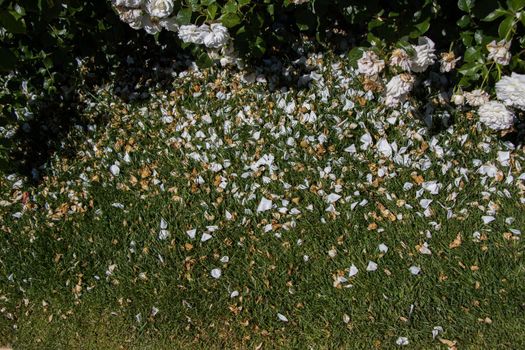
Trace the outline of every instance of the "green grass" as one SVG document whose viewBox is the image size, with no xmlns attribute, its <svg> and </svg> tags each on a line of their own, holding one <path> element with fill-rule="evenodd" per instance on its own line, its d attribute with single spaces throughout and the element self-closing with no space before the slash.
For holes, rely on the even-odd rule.
<svg viewBox="0 0 525 350">
<path fill-rule="evenodd" d="M 37 188 L 24 185 L 23 190 L 30 191 L 35 208 L 26 210 L 20 220 L 11 216 L 23 207 L 9 181 L 2 180 L 2 199 L 17 203 L 0 209 L 3 230 L 0 240 L 0 340 L 21 349 L 174 348 L 276 348 L 395 348 L 397 337 L 407 336 L 410 348 L 447 348 L 438 339 L 432 340 L 431 330 L 438 325 L 445 330 L 437 337 L 453 341 L 462 349 L 516 349 L 525 347 L 524 245 L 518 236 L 505 234 L 509 228 L 525 228 L 521 188 L 490 179 L 484 185 L 471 160 L 496 162 L 496 152 L 504 147 L 498 139 L 472 127 L 472 121 L 459 119 L 452 132 L 436 135 L 448 153 L 443 158 L 423 149 L 424 143 L 416 138 L 408 153 L 413 160 L 427 157 L 433 164 L 426 171 L 399 165 L 379 156 L 371 149 L 353 157 L 343 150 L 354 142 L 358 148 L 363 126 L 353 129 L 348 124 L 361 121 L 377 141 L 379 135 L 373 123 L 385 119 L 372 102 L 351 115 L 328 103 L 317 104 L 318 123 L 296 125 L 297 145 L 287 149 L 272 135 L 271 126 L 290 124 L 284 113 L 276 108 L 270 113 L 269 102 L 277 103 L 277 95 L 258 85 L 231 89 L 231 100 L 190 95 L 197 83 L 209 94 L 217 76 L 206 77 L 189 77 L 175 82 L 183 93 L 176 98 L 154 98 L 145 105 L 150 112 L 145 114 L 139 105 L 127 105 L 101 92 L 98 110 L 85 113 L 109 113 L 111 122 L 90 135 L 70 136 L 81 152 L 67 161 L 59 152 L 50 166 L 49 175 Z M 194 139 L 177 149 L 169 139 L 181 135 L 173 126 L 184 118 L 184 108 L 196 113 L 195 121 L 208 112 L 214 117 L 211 125 L 187 126 L 190 133 L 213 127 L 226 144 L 207 153 L 232 162 L 224 172 L 211 173 L 203 163 L 187 158 L 210 138 Z M 339 215 L 331 216 L 321 195 L 296 187 L 306 180 L 331 194 L 335 181 L 320 177 L 319 170 L 330 164 L 342 187 L 343 198 L 335 205 Z M 422 217 L 415 188 L 403 191 L 404 182 L 414 183 L 413 172 L 444 184 L 438 195 L 423 194 L 422 198 L 433 198 L 431 217 Z M 278 180 L 265 184 L 261 178 L 242 178 L 245 167 L 264 154 L 275 154 Z M 262 195 L 279 194 L 302 212 L 296 215 L 255 212 Z M 421 122 L 403 114 L 405 126 L 384 126 L 387 139 L 405 146 L 409 133 L 422 128 Z M 224 135 L 222 121 L 232 119 L 246 105 L 252 105 L 253 125 L 234 121 L 232 134 Z M 121 174 L 113 178 L 108 170 L 125 144 L 135 139 L 129 165 L 121 161 Z M 172 125 L 161 123 L 157 104 L 172 100 L 179 111 Z M 303 137 L 320 133 L 327 129 L 326 153 L 316 153 L 316 141 L 303 148 L 299 143 Z M 350 288 L 334 288 L 334 275 L 347 272 L 352 263 L 359 267 L 358 275 L 349 279 Z M 247 194 L 255 181 L 262 187 L 254 190 L 255 198 L 244 203 L 229 192 L 233 181 Z M 397 174 L 368 184 L 365 176 L 384 164 Z M 485 226 L 480 219 L 491 201 L 499 205 L 495 222 Z M 81 202 L 86 211 L 53 215 L 61 206 Z M 221 226 L 206 243 L 198 239 L 209 224 Z M 168 221 L 169 240 L 157 239 L 161 217 Z M 295 227 L 264 232 L 267 223 L 282 224 L 295 220 Z M 471 170 L 461 187 L 454 185 L 460 166 Z M 213 183 L 218 173 L 230 181 L 226 191 L 219 190 Z M 378 203 L 403 219 L 392 221 L 380 214 Z M 415 247 L 428 241 L 433 255 L 421 255 Z M 91 138 L 100 151 L 109 146 L 118 152 L 96 153 L 86 139 Z M 289 98 L 306 101 L 308 92 L 291 92 Z M 494 145 L 487 154 L 477 147 L 484 140 Z M 440 167 L 449 160 L 457 163 L 444 175 Z M 222 277 L 213 280 L 210 270 L 221 266 Z M 376 272 L 365 271 L 369 260 L 379 264 Z M 197 239 L 191 241 L 185 231 L 197 228 Z M 411 275 L 408 269 L 414 265 L 421 267 L 421 275 Z M 158 175 L 139 176 L 146 165 Z M 200 174 L 207 183 L 195 187 L 193 179 Z M 251 139 L 252 130 L 261 130 L 261 142 Z M 523 160 L 523 148 L 513 151 L 514 160 Z M 459 247 L 449 247 L 459 233 L 463 239 Z M 457 136 L 468 133 L 469 141 L 462 146 Z M 370 203 L 350 209 L 353 202 L 365 199 Z M 230 89 L 231 80 L 222 77 L 221 88 Z M 385 255 L 378 251 L 380 242 L 390 247 Z M 520 171 L 513 166 L 504 170 L 518 177 Z M 78 178 L 81 172 L 89 175 L 89 185 Z M 109 277 L 104 273 L 112 264 L 118 265 Z M 493 195 L 487 200 L 482 193 L 494 187 Z M 333 128 L 348 117 L 340 133 Z M 276 313 L 284 314 L 290 322 L 280 322 Z M 471 238 L 476 230 L 482 234 L 481 241 Z M 226 221 L 226 210 L 233 214 L 236 220 Z M 448 219 L 445 207 L 452 208 L 454 216 Z M 516 218 L 512 226 L 505 223 L 506 217 Z M 338 254 L 330 258 L 328 251 L 335 248 Z M 233 290 L 239 291 L 239 297 L 229 298 Z M 458 192 L 455 200 L 449 199 L 450 192 Z M 397 202 L 404 199 L 413 210 Z M 497 194 L 506 189 L 512 197 Z M 433 230 L 430 220 L 442 226 Z M 153 180 L 162 181 L 165 192 Z M 328 84 L 334 94 L 338 86 Z M 160 312 L 150 316 L 153 306 Z M 111 206 L 122 202 L 124 209 Z M 228 264 L 219 260 L 228 255 Z M 337 123 L 329 115 L 341 117 Z M 342 322 L 346 313 L 351 321 Z M 284 189 L 283 181 L 293 186 Z"/>
</svg>

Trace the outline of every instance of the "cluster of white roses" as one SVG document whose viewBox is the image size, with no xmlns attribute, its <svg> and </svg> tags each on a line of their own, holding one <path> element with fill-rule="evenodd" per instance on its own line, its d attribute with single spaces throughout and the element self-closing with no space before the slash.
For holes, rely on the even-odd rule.
<svg viewBox="0 0 525 350">
<path fill-rule="evenodd" d="M 112 4 L 122 21 L 128 24 L 134 29 L 143 29 L 150 34 L 155 34 L 164 29 L 171 31 L 178 31 L 178 26 L 173 17 L 169 17 L 172 15 L 174 7 L 174 0 L 112 0 Z"/>
<path fill-rule="evenodd" d="M 210 25 L 206 24 L 198 26 L 192 24 L 179 26 L 176 22 L 174 14 L 174 0 L 112 0 L 112 4 L 119 16 L 121 20 L 128 24 L 134 29 L 143 29 L 150 34 L 156 34 L 163 29 L 174 32 L 178 32 L 178 36 L 183 42 L 204 45 L 212 57 L 220 60 L 222 65 L 239 64 L 238 58 L 233 49 L 232 41 L 227 29 L 222 24 L 214 23 Z"/>
<path fill-rule="evenodd" d="M 397 73 L 386 85 L 386 89 L 385 104 L 390 107 L 394 107 L 404 102 L 413 88 L 415 80 L 413 73 L 423 73 L 436 62 L 435 45 L 433 41 L 427 37 L 421 37 L 418 41 L 418 45 L 412 45 L 410 53 L 405 50 L 400 48 L 396 49 L 391 53 L 387 64 Z M 385 69 L 386 65 L 385 61 L 380 59 L 374 51 L 366 51 L 358 61 L 358 72 L 364 75 L 367 79 L 378 80 L 380 73 Z M 453 52 L 449 52 L 441 54 L 441 72 L 448 72 L 455 68 L 457 61 L 461 58 L 456 58 Z"/>
<path fill-rule="evenodd" d="M 480 90 L 476 90 L 470 93 L 464 93 L 465 101 L 472 106 L 478 106 L 478 113 L 481 122 L 491 129 L 498 131 L 512 129 L 516 117 L 512 109 L 525 111 L 525 75 L 513 73 L 510 76 L 506 76 L 496 83 L 496 96 L 499 101 L 490 101 L 489 95 L 485 92 Z M 461 95 L 457 95 L 457 99 L 461 99 Z"/>
<path fill-rule="evenodd" d="M 477 107 L 481 122 L 493 130 L 506 130 L 512 128 L 515 120 L 515 114 L 506 107 L 514 108 L 525 111 L 525 75 L 511 73 L 513 75 L 504 77 L 496 84 L 496 94 L 499 101 L 490 101 L 490 95 L 485 91 L 478 89 L 468 92 L 455 93 L 451 98 L 452 102 L 457 105 L 467 104 L 472 107 Z M 395 107 L 405 102 L 414 86 L 415 78 L 414 73 L 423 73 L 437 61 L 434 42 L 427 37 L 420 37 L 417 45 L 412 45 L 411 50 L 396 49 L 390 54 L 388 65 L 395 74 L 386 85 L 386 92 L 383 103 L 390 107 Z M 358 72 L 363 75 L 367 81 L 380 82 L 380 73 L 384 71 L 387 65 L 384 60 L 380 59 L 374 51 L 366 51 L 358 61 Z M 511 59 L 510 48 L 511 43 L 504 40 L 498 42 L 493 41 L 487 45 L 488 54 L 487 59 L 501 65 L 508 65 Z M 439 61 L 441 74 L 452 71 L 461 57 L 456 57 L 453 52 L 443 52 Z"/>
</svg>

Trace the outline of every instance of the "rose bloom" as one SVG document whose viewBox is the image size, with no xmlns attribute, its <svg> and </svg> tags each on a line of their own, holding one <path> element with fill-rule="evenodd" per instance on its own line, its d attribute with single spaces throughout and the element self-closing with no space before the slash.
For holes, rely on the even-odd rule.
<svg viewBox="0 0 525 350">
<path fill-rule="evenodd" d="M 174 4 L 173 0 L 147 0 L 146 5 L 146 10 L 150 16 L 158 18 L 164 18 L 170 16 L 174 8 Z"/>
<path fill-rule="evenodd" d="M 398 67 L 405 71 L 410 71 L 410 58 L 409 56 L 404 49 L 402 49 L 398 48 L 393 51 L 390 58 L 389 64 L 392 66 Z"/>
<path fill-rule="evenodd" d="M 377 54 L 372 51 L 367 51 L 363 53 L 363 55 L 358 61 L 358 72 L 367 76 L 373 76 L 378 74 L 384 69 L 385 65 L 384 60 L 380 60 L 377 55 Z"/>
<path fill-rule="evenodd" d="M 408 95 L 412 89 L 414 82 L 414 78 L 411 74 L 407 73 L 403 73 L 395 76 L 387 83 L 386 88 L 387 90 L 385 103 L 387 106 L 394 107 L 405 101 Z"/>
<path fill-rule="evenodd" d="M 186 43 L 203 44 L 204 38 L 209 32 L 209 26 L 205 24 L 199 26 L 193 25 L 182 25 L 179 29 L 179 34 L 178 32 L 179 37 L 182 41 Z"/>
<path fill-rule="evenodd" d="M 489 94 L 482 90 L 478 89 L 477 89 L 470 92 L 465 92 L 464 94 L 466 101 L 469 105 L 473 107 L 477 107 L 482 105 L 488 102 L 490 98 Z"/>
<path fill-rule="evenodd" d="M 509 51 L 510 50 L 511 42 L 508 42 L 504 39 L 498 42 L 494 40 L 486 46 L 489 52 L 488 56 L 488 60 L 492 60 L 497 63 L 503 65 L 508 65 L 511 59 L 511 55 Z"/>
<path fill-rule="evenodd" d="M 525 75 L 513 73 L 512 72 L 511 76 L 506 76 L 496 83 L 496 94 L 498 99 L 502 101 L 505 105 L 514 107 L 519 109 L 525 111 Z"/>
<path fill-rule="evenodd" d="M 451 98 L 451 100 L 455 105 L 459 106 L 464 105 L 465 101 L 465 97 L 463 94 L 459 93 L 460 94 L 454 94 Z"/>
<path fill-rule="evenodd" d="M 210 30 L 204 37 L 203 42 L 206 47 L 211 48 L 220 48 L 226 45 L 230 40 L 230 36 L 227 30 L 223 25 L 218 23 L 210 24 Z"/>
<path fill-rule="evenodd" d="M 117 8 L 117 11 L 121 20 L 126 23 L 132 28 L 136 30 L 141 29 L 144 27 L 144 15 L 143 10 L 139 9 L 131 9 L 133 8 L 127 9 L 129 8 L 123 9 Z"/>
<path fill-rule="evenodd" d="M 443 73 L 449 72 L 453 70 L 456 66 L 456 63 L 462 58 L 460 57 L 456 58 L 454 53 L 452 52 L 448 52 L 444 53 L 441 53 L 440 68 L 440 72 Z"/>
<path fill-rule="evenodd" d="M 121 7 L 119 6 L 130 8 L 140 8 L 144 2 L 144 0 L 112 0 L 113 5 L 117 7 Z"/>
<path fill-rule="evenodd" d="M 513 113 L 508 110 L 505 105 L 500 102 L 496 101 L 490 101 L 479 107 L 478 112 L 481 122 L 491 129 L 497 131 L 509 129 L 513 126 L 515 117 Z"/>
<path fill-rule="evenodd" d="M 415 53 L 411 58 L 411 69 L 413 72 L 420 73 L 426 71 L 428 67 L 434 64 L 436 58 L 435 51 L 435 45 L 433 41 L 427 37 L 422 37 L 418 39 L 418 46 L 413 46 Z"/>
</svg>

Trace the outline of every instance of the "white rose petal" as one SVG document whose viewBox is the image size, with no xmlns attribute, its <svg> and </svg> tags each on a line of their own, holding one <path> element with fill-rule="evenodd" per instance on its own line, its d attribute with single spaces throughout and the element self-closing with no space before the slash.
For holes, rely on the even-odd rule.
<svg viewBox="0 0 525 350">
<path fill-rule="evenodd" d="M 210 273 L 213 278 L 218 279 L 221 277 L 222 273 L 221 269 L 219 268 L 215 268 L 211 270 L 211 273 Z"/>
<path fill-rule="evenodd" d="M 372 261 L 369 261 L 367 266 L 366 271 L 372 272 L 377 270 L 378 265 L 376 265 L 378 264 Z"/>
<path fill-rule="evenodd" d="M 326 201 L 328 203 L 334 203 L 338 201 L 341 197 L 341 196 L 335 193 L 332 193 L 327 196 Z"/>
<path fill-rule="evenodd" d="M 388 247 L 388 246 L 383 243 L 381 243 L 378 247 L 379 251 L 382 253 L 387 253 L 389 248 Z"/>
<path fill-rule="evenodd" d="M 272 207 L 272 201 L 264 197 L 263 197 L 260 202 L 257 209 L 257 212 L 264 212 L 270 210 Z"/>
<path fill-rule="evenodd" d="M 277 316 L 280 321 L 284 322 L 288 322 L 288 321 L 287 317 L 286 317 L 280 313 L 278 313 Z"/>
<path fill-rule="evenodd" d="M 358 268 L 353 264 L 352 264 L 349 270 L 349 277 L 353 277 L 353 276 L 357 275 L 358 271 Z"/>
<path fill-rule="evenodd" d="M 207 233 L 203 233 L 201 237 L 201 242 L 206 242 L 206 241 L 211 239 L 212 237 L 213 236 Z"/>
<path fill-rule="evenodd" d="M 192 229 L 187 231 L 186 232 L 186 233 L 190 239 L 194 239 L 196 236 L 196 231 L 198 230 L 194 229 Z"/>
<path fill-rule="evenodd" d="M 409 344 L 408 338 L 406 337 L 400 337 L 396 340 L 396 344 L 400 346 L 405 346 Z"/>
<path fill-rule="evenodd" d="M 376 146 L 380 154 L 384 156 L 385 157 L 390 158 L 392 155 L 392 148 L 391 146 L 385 138 L 383 138 L 378 141 L 377 146 Z"/>
<path fill-rule="evenodd" d="M 488 224 L 494 221 L 495 221 L 495 217 L 493 216 L 482 216 L 482 220 L 484 224 Z"/>
<path fill-rule="evenodd" d="M 120 173 L 120 169 L 118 165 L 114 164 L 112 166 L 111 164 L 110 171 L 113 176 L 118 176 Z"/>
<path fill-rule="evenodd" d="M 417 266 L 411 266 L 409 269 L 410 273 L 414 275 L 418 275 L 420 273 L 421 269 Z"/>
<path fill-rule="evenodd" d="M 427 209 L 433 201 L 434 200 L 427 199 L 423 199 L 419 201 L 420 205 L 423 209 Z"/>
</svg>

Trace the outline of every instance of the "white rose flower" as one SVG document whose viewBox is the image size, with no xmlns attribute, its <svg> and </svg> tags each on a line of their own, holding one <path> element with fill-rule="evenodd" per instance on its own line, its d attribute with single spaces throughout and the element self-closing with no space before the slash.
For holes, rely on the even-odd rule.
<svg viewBox="0 0 525 350">
<path fill-rule="evenodd" d="M 139 8 L 143 5 L 144 1 L 145 0 L 112 0 L 113 5 L 116 6 L 120 6 L 130 8 Z"/>
<path fill-rule="evenodd" d="M 127 9 L 125 10 L 117 10 L 120 18 L 123 22 L 127 23 L 132 28 L 136 30 L 140 29 L 144 27 L 144 16 L 145 18 L 143 11 L 140 9 Z"/>
<path fill-rule="evenodd" d="M 410 71 L 411 61 L 410 63 L 410 58 L 406 51 L 404 49 L 400 49 L 398 48 L 393 51 L 391 56 L 390 59 L 389 64 L 392 66 L 400 67 L 402 70 L 406 71 Z"/>
<path fill-rule="evenodd" d="M 513 126 L 515 115 L 508 110 L 503 103 L 496 101 L 491 101 L 486 103 L 479 107 L 478 112 L 481 122 L 491 129 L 497 131 L 509 129 Z"/>
<path fill-rule="evenodd" d="M 496 94 L 498 99 L 502 101 L 505 105 L 514 107 L 519 109 L 525 111 L 525 75 L 517 74 L 513 72 L 511 76 L 506 76 L 496 83 Z"/>
<path fill-rule="evenodd" d="M 184 25 L 180 26 L 178 35 L 181 40 L 186 43 L 203 44 L 204 42 L 204 37 L 209 33 L 210 29 L 208 25 L 204 24 L 199 27 L 195 25 Z"/>
<path fill-rule="evenodd" d="M 399 75 L 394 76 L 386 85 L 386 97 L 385 104 L 390 107 L 394 107 L 405 101 L 408 95 L 412 89 L 414 82 L 414 77 L 408 73 L 404 73 Z"/>
<path fill-rule="evenodd" d="M 358 73 L 368 76 L 373 76 L 378 74 L 385 68 L 385 64 L 384 60 L 380 60 L 377 55 L 377 54 L 372 51 L 366 51 L 361 58 L 357 61 L 358 65 Z"/>
<path fill-rule="evenodd" d="M 482 105 L 488 102 L 490 98 L 489 94 L 482 90 L 478 89 L 477 89 L 470 92 L 465 92 L 464 94 L 466 101 L 469 105 L 473 107 L 477 107 Z"/>
<path fill-rule="evenodd" d="M 176 23 L 176 19 L 173 17 L 169 17 L 171 18 L 165 18 L 160 20 L 159 22 L 160 26 L 169 31 L 177 32 L 179 28 L 178 24 Z"/>
<path fill-rule="evenodd" d="M 460 57 L 456 58 L 454 53 L 452 52 L 441 53 L 440 68 L 440 72 L 443 73 L 449 72 L 453 70 L 456 67 L 456 63 L 462 58 Z"/>
<path fill-rule="evenodd" d="M 220 59 L 220 63 L 222 67 L 224 67 L 237 64 L 239 60 L 237 53 L 236 53 L 232 43 L 231 42 L 226 46 L 221 49 L 222 58 L 221 56 Z"/>
<path fill-rule="evenodd" d="M 435 50 L 435 45 L 433 41 L 427 37 L 422 37 L 418 39 L 418 45 L 413 47 L 415 54 L 411 58 L 411 69 L 413 72 L 420 73 L 426 71 L 429 66 L 433 65 L 436 59 Z"/>
<path fill-rule="evenodd" d="M 510 50 L 511 42 L 508 42 L 504 39 L 498 42 L 494 40 L 486 46 L 489 52 L 488 56 L 488 60 L 492 60 L 497 63 L 503 65 L 508 65 L 511 59 L 511 55 L 509 51 Z"/>
<path fill-rule="evenodd" d="M 164 18 L 170 16 L 174 8 L 174 4 L 173 0 L 147 0 L 146 5 L 146 10 L 150 16 L 158 18 Z"/>
<path fill-rule="evenodd" d="M 143 18 L 144 29 L 147 33 L 152 35 L 156 34 L 162 30 L 162 28 L 158 20 L 154 19 L 153 19 L 149 16 L 145 15 Z"/>
<path fill-rule="evenodd" d="M 215 23 L 210 25 L 210 31 L 204 38 L 203 42 L 206 47 L 211 48 L 220 48 L 224 46 L 229 42 L 230 38 L 227 28 L 222 25 L 223 24 Z"/>
<path fill-rule="evenodd" d="M 455 94 L 451 97 L 451 101 L 456 105 L 459 106 L 464 105 L 465 101 L 465 98 L 463 94 Z"/>
</svg>

